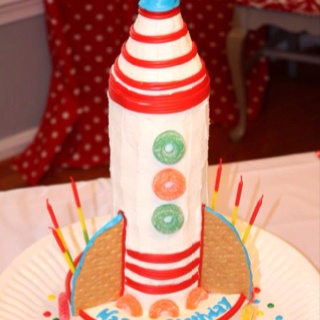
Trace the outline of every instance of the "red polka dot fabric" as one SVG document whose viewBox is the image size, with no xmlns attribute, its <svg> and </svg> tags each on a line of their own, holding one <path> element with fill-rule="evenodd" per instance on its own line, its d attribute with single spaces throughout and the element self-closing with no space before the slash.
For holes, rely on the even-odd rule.
<svg viewBox="0 0 320 320">
<path fill-rule="evenodd" d="M 88 168 L 109 162 L 108 131 L 108 105 L 106 93 L 110 68 L 120 51 L 122 43 L 128 38 L 130 27 L 133 23 L 137 14 L 138 0 L 133 1 L 111 0 L 44 0 L 45 5 L 48 39 L 52 65 L 51 81 L 46 108 L 38 131 L 32 143 L 15 161 L 15 167 L 30 185 L 36 184 L 47 170 L 59 167 Z M 226 55 L 226 36 L 231 27 L 233 5 L 235 1 L 185 0 L 181 2 L 182 15 L 187 24 L 192 37 L 197 44 L 200 55 L 204 58 L 211 78 L 211 119 L 213 123 L 222 123 L 231 124 L 237 122 L 238 112 Z M 263 97 L 268 78 L 266 61 L 262 60 L 251 69 L 247 79 L 248 111 L 248 118 L 251 119 L 257 116 Z M 248 34 L 247 45 L 247 55 L 253 52 L 264 40 L 264 30 Z"/>
<path fill-rule="evenodd" d="M 266 9 L 275 10 L 298 13 L 303 14 L 320 15 L 320 0 L 237 0 L 236 2 L 237 4 L 246 5 L 258 8 L 262 8 Z"/>
</svg>

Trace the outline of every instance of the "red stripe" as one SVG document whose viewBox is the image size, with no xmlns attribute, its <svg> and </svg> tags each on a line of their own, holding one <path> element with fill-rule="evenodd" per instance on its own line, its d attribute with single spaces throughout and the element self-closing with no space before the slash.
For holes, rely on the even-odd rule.
<svg viewBox="0 0 320 320">
<path fill-rule="evenodd" d="M 187 249 L 183 251 L 177 253 L 169 254 L 155 254 L 141 253 L 133 250 L 127 249 L 127 255 L 131 257 L 138 260 L 151 263 L 171 263 L 178 262 L 188 257 L 194 253 L 200 246 L 200 242 L 197 242 Z"/>
<path fill-rule="evenodd" d="M 70 302 L 71 296 L 71 280 L 73 276 L 72 272 L 69 270 L 66 276 L 65 281 L 65 290 L 66 294 Z M 79 262 L 83 252 L 81 252 L 76 258 L 73 262 L 75 266 L 76 268 Z"/>
<path fill-rule="evenodd" d="M 167 19 L 175 16 L 180 13 L 180 9 L 179 6 L 169 11 L 163 12 L 153 12 L 145 10 L 140 7 L 139 10 L 139 14 L 147 18 L 154 19 Z"/>
<path fill-rule="evenodd" d="M 207 74 L 203 81 L 192 88 L 187 90 L 166 95 L 161 95 L 153 96 L 136 93 L 126 88 L 114 79 L 112 73 L 109 78 L 109 92 L 110 98 L 123 107 L 132 111 L 153 114 L 164 114 L 180 112 L 187 110 L 197 105 L 206 99 L 210 93 L 209 78 Z"/>
<path fill-rule="evenodd" d="M 126 285 L 134 289 L 147 294 L 167 294 L 176 292 L 180 291 L 189 287 L 199 280 L 199 275 L 200 274 L 196 273 L 189 279 L 180 283 L 176 284 L 164 285 L 160 286 L 156 285 L 152 285 L 142 284 L 132 280 L 131 279 L 127 277 L 126 280 Z"/>
<path fill-rule="evenodd" d="M 86 313 L 82 310 L 79 310 L 79 315 L 82 319 L 87 320 L 95 320 L 95 318 L 93 318 Z"/>
<path fill-rule="evenodd" d="M 195 268 L 199 266 L 200 260 L 199 258 L 192 260 L 188 265 L 179 268 L 168 270 L 159 270 L 144 268 L 134 264 L 130 263 L 126 263 L 125 268 L 141 276 L 152 279 L 159 280 L 168 280 L 178 278 L 190 272 Z"/>
<path fill-rule="evenodd" d="M 227 320 L 231 318 L 232 316 L 236 314 L 239 309 L 240 309 L 244 302 L 245 302 L 246 298 L 244 294 L 240 294 L 240 296 L 239 298 L 232 308 L 228 310 L 225 314 L 217 319 L 218 320 Z"/>
<path fill-rule="evenodd" d="M 201 63 L 202 65 L 200 70 L 195 74 L 187 78 L 180 80 L 173 81 L 167 82 L 149 82 L 137 81 L 129 77 L 122 72 L 120 68 L 118 62 L 118 58 L 114 64 L 113 69 L 116 76 L 123 82 L 132 87 L 144 90 L 166 90 L 179 88 L 193 83 L 198 81 L 206 75 L 206 70 L 205 65 L 203 60 L 201 58 Z"/>
<path fill-rule="evenodd" d="M 135 31 L 134 26 L 133 24 L 130 29 L 130 34 L 131 38 L 139 42 L 150 43 L 164 43 L 174 41 L 179 39 L 187 35 L 188 31 L 187 25 L 184 22 L 182 29 L 178 30 L 169 34 L 159 35 L 150 36 L 152 35 L 144 35 L 139 33 Z"/>
<path fill-rule="evenodd" d="M 123 57 L 130 63 L 136 66 L 147 68 L 163 68 L 176 66 L 187 62 L 191 60 L 196 57 L 197 53 L 197 48 L 194 42 L 193 41 L 191 50 L 186 54 L 173 59 L 163 60 L 153 61 L 140 59 L 136 58 L 129 53 L 126 48 L 126 42 L 122 47 L 122 48 L 121 52 Z"/>
</svg>

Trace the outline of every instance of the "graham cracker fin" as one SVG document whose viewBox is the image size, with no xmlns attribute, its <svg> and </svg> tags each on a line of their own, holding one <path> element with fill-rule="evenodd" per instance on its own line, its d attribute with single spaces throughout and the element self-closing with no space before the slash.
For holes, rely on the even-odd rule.
<svg viewBox="0 0 320 320">
<path fill-rule="evenodd" d="M 212 292 L 226 294 L 243 294 L 248 297 L 251 297 L 252 285 L 252 281 L 250 263 L 246 250 L 241 241 L 235 228 L 223 217 L 215 212 L 204 208 L 204 223 L 203 246 L 203 257 L 201 279 L 201 286 L 207 290 Z"/>
<path fill-rule="evenodd" d="M 74 315 L 78 315 L 79 311 L 112 301 L 118 298 L 120 294 L 122 286 L 122 243 L 124 228 L 124 222 L 122 218 L 115 224 L 108 228 L 108 224 L 102 228 L 92 237 L 84 251 L 73 279 L 73 292 L 71 298 L 72 311 Z"/>
</svg>

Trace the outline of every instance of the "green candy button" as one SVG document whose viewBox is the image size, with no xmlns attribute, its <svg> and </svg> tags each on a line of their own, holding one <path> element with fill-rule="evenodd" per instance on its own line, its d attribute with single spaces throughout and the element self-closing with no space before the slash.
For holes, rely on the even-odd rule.
<svg viewBox="0 0 320 320">
<path fill-rule="evenodd" d="M 155 228 L 156 229 L 160 232 L 164 234 L 170 234 L 174 233 L 179 230 L 182 226 L 184 222 L 184 218 L 183 213 L 180 207 L 174 204 L 165 204 L 156 208 L 156 209 L 153 214 L 152 219 L 152 223 Z"/>
<path fill-rule="evenodd" d="M 183 137 L 177 132 L 173 130 L 169 130 L 160 134 L 155 140 L 153 146 L 153 152 L 155 157 L 161 162 L 165 164 L 172 164 L 176 163 L 183 157 L 185 150 L 185 143 Z"/>
</svg>

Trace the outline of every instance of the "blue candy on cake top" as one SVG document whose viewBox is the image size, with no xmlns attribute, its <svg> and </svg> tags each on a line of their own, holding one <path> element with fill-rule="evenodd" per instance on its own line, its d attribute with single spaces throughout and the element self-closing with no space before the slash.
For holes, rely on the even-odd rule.
<svg viewBox="0 0 320 320">
<path fill-rule="evenodd" d="M 151 12 L 164 12 L 169 11 L 179 6 L 180 0 L 140 0 L 139 5 L 141 8 Z"/>
</svg>

